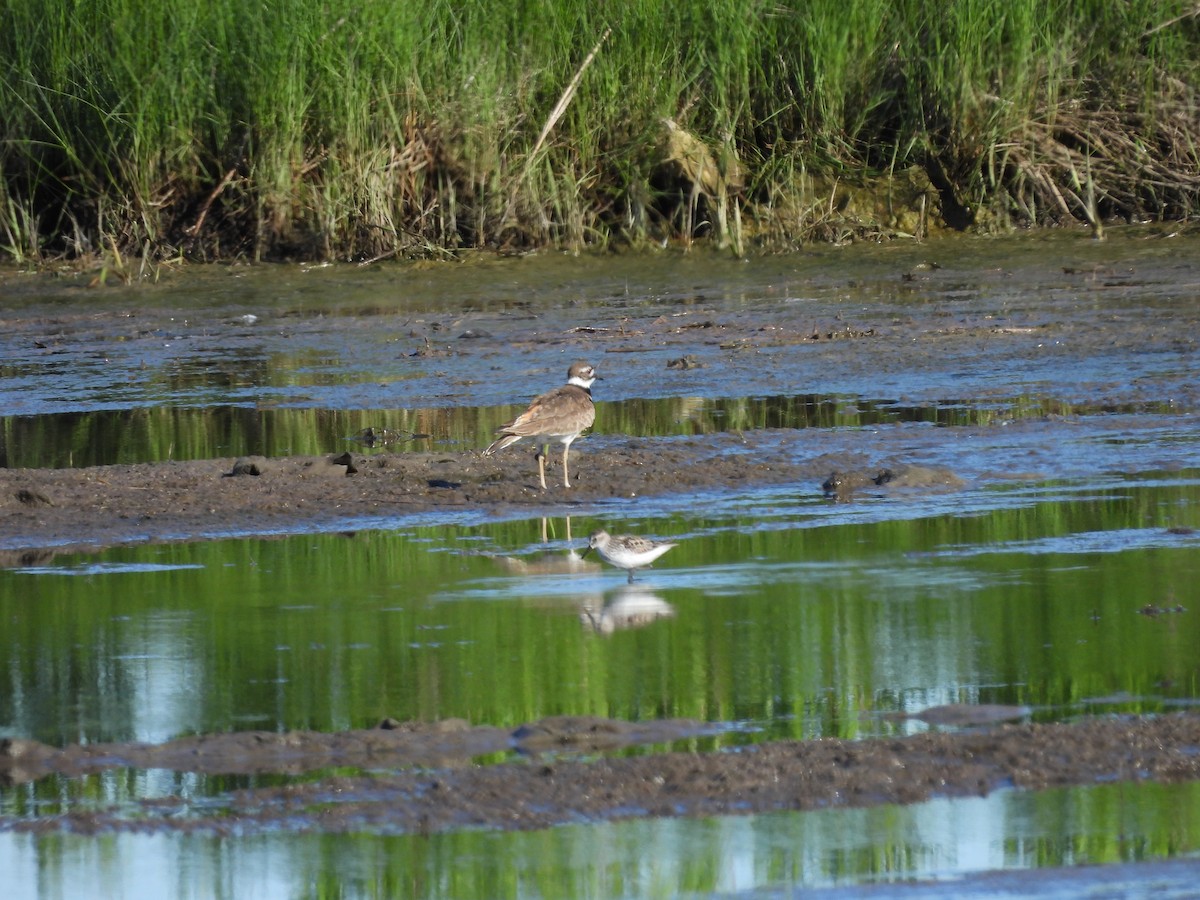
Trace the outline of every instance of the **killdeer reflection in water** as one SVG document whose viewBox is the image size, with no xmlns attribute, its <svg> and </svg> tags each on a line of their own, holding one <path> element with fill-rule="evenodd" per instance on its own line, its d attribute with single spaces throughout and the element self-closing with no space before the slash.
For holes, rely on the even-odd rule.
<svg viewBox="0 0 1200 900">
<path fill-rule="evenodd" d="M 583 553 L 584 558 L 593 548 L 607 562 L 616 567 L 627 570 L 629 583 L 633 582 L 635 569 L 647 566 L 678 544 L 673 542 L 657 541 L 634 535 L 611 535 L 603 530 L 597 530 L 590 535 L 588 548 Z"/>
<path fill-rule="evenodd" d="M 556 441 L 563 443 L 563 484 L 569 489 L 568 456 L 570 444 L 595 422 L 595 412 L 590 390 L 592 384 L 598 377 L 590 363 L 578 362 L 569 367 L 567 383 L 535 398 L 524 412 L 511 422 L 497 429 L 501 436 L 483 451 L 486 456 L 528 437 L 544 443 L 544 449 L 538 454 L 540 486 L 544 491 L 547 487 L 545 477 L 545 458 L 549 451 L 549 444 Z"/>
<path fill-rule="evenodd" d="M 495 557 L 496 561 L 509 572 L 518 575 L 539 575 L 572 574 L 598 571 L 601 567 L 599 563 L 587 560 L 571 545 L 571 521 L 569 516 L 565 518 L 567 551 L 565 555 L 559 551 L 551 551 L 527 557 L 511 556 Z M 550 545 L 548 520 L 545 516 L 541 518 L 541 542 L 543 546 Z"/>
</svg>

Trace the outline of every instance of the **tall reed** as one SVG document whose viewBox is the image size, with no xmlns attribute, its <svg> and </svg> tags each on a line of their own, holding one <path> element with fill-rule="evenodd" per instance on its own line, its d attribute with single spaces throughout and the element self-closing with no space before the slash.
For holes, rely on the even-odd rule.
<svg viewBox="0 0 1200 900">
<path fill-rule="evenodd" d="M 13 259 L 107 251 L 154 256 L 347 258 L 440 254 L 466 247 L 564 246 L 729 233 L 747 209 L 759 221 L 821 204 L 807 175 L 854 182 L 918 165 L 928 172 L 941 207 L 956 224 L 1195 214 L 1200 175 L 1200 24 L 1192 0 L 946 0 L 782 0 L 627 0 L 623 2 L 466 0 L 237 2 L 0 0 L 0 252 Z M 669 159 L 668 124 L 691 140 L 688 159 Z M 809 238 L 817 215 L 800 214 L 790 239 Z"/>
</svg>

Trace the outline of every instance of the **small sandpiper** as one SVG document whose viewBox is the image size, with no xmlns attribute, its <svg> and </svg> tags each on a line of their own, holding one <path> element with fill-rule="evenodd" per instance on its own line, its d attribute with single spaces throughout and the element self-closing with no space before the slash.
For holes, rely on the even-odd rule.
<svg viewBox="0 0 1200 900">
<path fill-rule="evenodd" d="M 500 427 L 497 431 L 501 436 L 483 451 L 485 457 L 526 437 L 544 442 L 544 450 L 538 453 L 539 477 L 542 490 L 547 489 L 545 478 L 545 459 L 552 441 L 563 443 L 563 484 L 569 489 L 568 454 L 570 444 L 595 423 L 595 411 L 590 390 L 592 384 L 598 377 L 590 364 L 578 361 L 569 367 L 567 383 L 535 398 L 524 412 L 511 422 Z"/>
<path fill-rule="evenodd" d="M 639 568 L 646 567 L 668 551 L 678 545 L 674 542 L 656 541 L 634 535 L 611 535 L 603 530 L 597 530 L 590 535 L 588 548 L 582 553 L 583 558 L 593 549 L 607 562 L 616 567 L 627 570 L 629 583 L 634 582 L 634 571 Z"/>
</svg>

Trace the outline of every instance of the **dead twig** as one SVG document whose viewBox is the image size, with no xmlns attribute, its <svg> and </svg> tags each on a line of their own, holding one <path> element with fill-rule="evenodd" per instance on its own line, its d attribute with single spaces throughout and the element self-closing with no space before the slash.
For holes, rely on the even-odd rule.
<svg viewBox="0 0 1200 900">
<path fill-rule="evenodd" d="M 233 179 L 236 173 L 236 168 L 231 168 L 207 198 L 203 205 L 195 223 L 184 231 L 189 237 L 195 237 L 199 232 L 213 203 Z"/>
<path fill-rule="evenodd" d="M 1151 28 L 1144 32 L 1143 36 L 1149 36 L 1174 25 L 1186 19 L 1200 17 L 1200 2 L 1194 8 L 1175 17 L 1159 24 Z"/>
<path fill-rule="evenodd" d="M 583 76 L 612 32 L 612 27 L 608 27 L 581 63 L 546 120 L 536 141 L 526 159 L 520 175 L 513 186 L 502 221 L 507 222 L 510 216 L 516 200 L 517 192 L 527 179 L 547 138 L 569 106 L 582 80 Z"/>
</svg>

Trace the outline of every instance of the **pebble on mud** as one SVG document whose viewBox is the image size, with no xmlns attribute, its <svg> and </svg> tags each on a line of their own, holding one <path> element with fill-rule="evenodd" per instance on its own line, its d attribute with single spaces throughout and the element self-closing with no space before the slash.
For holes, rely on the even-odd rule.
<svg viewBox="0 0 1200 900">
<path fill-rule="evenodd" d="M 832 472 L 821 485 L 827 498 L 843 502 L 852 500 L 857 492 L 869 487 L 885 487 L 889 489 L 913 488 L 931 490 L 959 490 L 967 483 L 960 477 L 946 468 L 903 464 L 893 467 L 871 470 L 862 470 L 845 472 L 839 471 Z"/>
<path fill-rule="evenodd" d="M 266 470 L 266 460 L 260 457 L 254 457 L 252 458 L 240 458 L 236 460 L 230 472 L 226 473 L 226 477 L 251 476 L 261 476 Z"/>
</svg>

